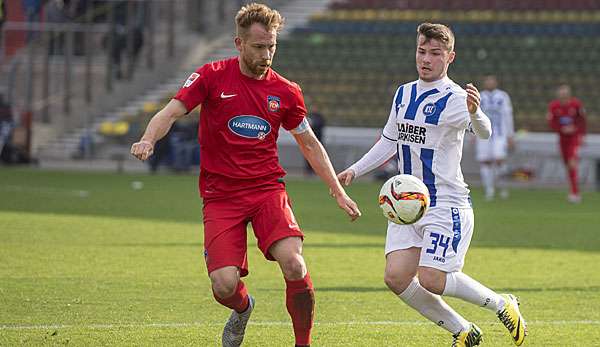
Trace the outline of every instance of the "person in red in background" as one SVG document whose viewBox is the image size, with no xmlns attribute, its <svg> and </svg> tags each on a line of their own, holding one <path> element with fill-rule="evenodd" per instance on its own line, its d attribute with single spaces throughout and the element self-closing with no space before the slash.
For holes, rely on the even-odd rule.
<svg viewBox="0 0 600 347">
<path fill-rule="evenodd" d="M 278 161 L 277 142 L 280 126 L 292 133 L 304 156 L 318 175 L 325 181 L 337 203 L 353 220 L 361 215 L 356 204 L 346 193 L 338 181 L 328 156 L 306 119 L 306 109 L 300 87 L 279 75 L 271 67 L 276 48 L 277 34 L 284 21 L 278 12 L 260 4 L 249 4 L 241 8 L 236 16 L 236 36 L 234 42 L 240 56 L 206 64 L 191 74 L 175 97 L 151 119 L 140 141 L 132 145 L 131 153 L 139 159 L 146 160 L 153 152 L 155 143 L 167 133 L 175 121 L 201 105 L 199 136 L 201 156 L 199 186 L 203 202 L 205 259 L 215 299 L 221 304 L 233 310 L 223 331 L 222 342 L 224 347 L 240 346 L 255 301 L 240 278 L 248 275 L 247 247 L 247 224 L 251 222 L 259 248 L 267 259 L 277 261 L 286 283 L 286 306 L 292 320 L 296 346 L 310 345 L 315 301 L 313 286 L 302 254 L 303 234 L 294 217 L 283 181 L 285 173 Z"/>
<path fill-rule="evenodd" d="M 557 90 L 557 99 L 550 102 L 548 113 L 548 121 L 551 128 L 559 134 L 560 148 L 563 160 L 566 166 L 570 184 L 570 193 L 567 197 L 570 202 L 577 203 L 581 202 L 581 197 L 578 186 L 578 171 L 579 157 L 578 153 L 586 132 L 585 110 L 581 101 L 571 95 L 571 89 L 569 85 L 564 84 L 559 86 Z"/>
</svg>

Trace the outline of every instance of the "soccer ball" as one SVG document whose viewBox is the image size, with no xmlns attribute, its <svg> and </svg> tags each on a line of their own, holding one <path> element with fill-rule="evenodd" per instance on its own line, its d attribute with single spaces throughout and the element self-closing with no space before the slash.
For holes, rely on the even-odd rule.
<svg viewBox="0 0 600 347">
<path fill-rule="evenodd" d="M 429 206 L 430 202 L 428 189 L 420 179 L 414 176 L 406 174 L 401 174 L 392 177 L 384 183 L 380 191 L 379 198 L 379 204 L 385 217 L 397 224 L 412 224 L 418 221 L 426 212 Z"/>
</svg>

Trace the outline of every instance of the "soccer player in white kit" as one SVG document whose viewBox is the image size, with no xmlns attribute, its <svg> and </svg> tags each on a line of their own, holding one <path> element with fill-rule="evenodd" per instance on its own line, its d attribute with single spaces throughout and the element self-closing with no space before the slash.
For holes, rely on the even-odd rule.
<svg viewBox="0 0 600 347">
<path fill-rule="evenodd" d="M 482 138 L 489 138 L 492 130 L 489 118 L 479 109 L 480 97 L 478 90 L 470 83 L 463 89 L 447 77 L 447 69 L 455 57 L 453 32 L 442 24 L 422 23 L 417 30 L 416 64 L 419 80 L 400 85 L 395 94 L 388 121 L 379 140 L 361 159 L 339 174 L 338 179 L 347 186 L 356 178 L 378 167 L 392 157 L 397 156 L 399 172 L 417 176 L 427 185 L 430 195 L 431 207 L 422 219 L 411 225 L 388 224 L 385 252 L 386 256 L 385 283 L 405 303 L 436 324 L 452 333 L 454 338 L 452 346 L 477 346 L 481 341 L 481 330 L 456 312 L 443 301 L 440 295 L 456 297 L 493 311 L 508 329 L 516 346 L 522 345 L 526 332 L 526 326 L 515 297 L 509 294 L 497 294 L 462 272 L 465 256 L 471 240 L 474 221 L 469 195 L 460 167 L 464 134 L 467 130 Z"/>
<path fill-rule="evenodd" d="M 484 89 L 481 93 L 481 108 L 490 119 L 492 127 L 492 136 L 488 139 L 476 138 L 476 158 L 480 164 L 480 172 L 486 200 L 493 200 L 497 184 L 500 189 L 500 198 L 508 198 L 508 191 L 503 181 L 502 177 L 506 172 L 505 161 L 508 152 L 514 145 L 514 125 L 512 104 L 509 96 L 505 91 L 498 89 L 498 82 L 496 76 L 492 75 L 487 75 L 483 81 Z"/>
</svg>

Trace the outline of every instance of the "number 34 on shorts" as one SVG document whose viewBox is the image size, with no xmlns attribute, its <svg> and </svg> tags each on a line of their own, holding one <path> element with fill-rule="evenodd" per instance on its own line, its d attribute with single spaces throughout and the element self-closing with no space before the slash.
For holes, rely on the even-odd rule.
<svg viewBox="0 0 600 347">
<path fill-rule="evenodd" d="M 431 231 L 423 234 L 423 250 L 421 254 L 421 265 L 431 266 L 442 269 L 445 271 L 457 271 L 461 269 L 464 264 L 464 259 L 470 243 L 472 234 L 473 220 L 472 210 L 468 208 L 464 209 L 454 208 L 443 208 L 444 211 L 438 211 L 437 221 L 425 228 Z"/>
</svg>

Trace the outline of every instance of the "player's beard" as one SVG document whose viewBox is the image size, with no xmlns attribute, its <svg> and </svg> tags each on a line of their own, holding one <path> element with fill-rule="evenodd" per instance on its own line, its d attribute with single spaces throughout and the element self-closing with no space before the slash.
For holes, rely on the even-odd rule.
<svg viewBox="0 0 600 347">
<path fill-rule="evenodd" d="M 248 58 L 244 57 L 243 56 L 243 61 L 246 66 L 251 73 L 257 77 L 263 77 L 271 66 L 272 62 L 271 60 L 263 61 L 265 60 L 254 60 L 254 61 Z"/>
</svg>

